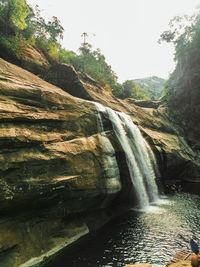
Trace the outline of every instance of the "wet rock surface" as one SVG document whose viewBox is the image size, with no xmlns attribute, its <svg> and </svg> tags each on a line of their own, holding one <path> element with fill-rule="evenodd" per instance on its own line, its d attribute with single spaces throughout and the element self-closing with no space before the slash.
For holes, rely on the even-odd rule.
<svg viewBox="0 0 200 267">
<path fill-rule="evenodd" d="M 166 113 L 166 108 L 163 104 L 153 107 L 143 108 L 135 105 L 129 100 L 120 100 L 113 97 L 88 76 L 78 74 L 71 68 L 64 66 L 62 84 L 55 82 L 59 86 L 67 84 L 66 88 L 62 89 L 55 86 L 22 69 L 0 59 L 0 178 L 0 211 L 2 218 L 0 225 L 0 250 L 1 266 L 14 267 L 28 262 L 26 266 L 31 266 L 50 254 L 56 253 L 56 248 L 60 249 L 89 232 L 96 223 L 95 229 L 107 222 L 115 214 L 102 214 L 102 221 L 98 222 L 99 218 L 94 213 L 101 214 L 102 210 L 120 202 L 118 197 L 125 199 L 129 192 L 130 179 L 127 171 L 125 157 L 121 148 L 114 135 L 111 124 L 104 116 L 103 121 L 107 137 L 103 137 L 99 131 L 97 115 L 98 113 L 94 104 L 68 94 L 68 90 L 77 91 L 74 95 L 98 102 L 113 109 L 129 114 L 138 126 L 156 154 L 163 179 L 191 179 L 199 182 L 199 159 L 186 142 L 180 129 L 172 123 Z M 115 168 L 110 172 L 109 167 L 104 161 L 109 158 Z M 110 147 L 109 152 L 105 149 L 105 145 Z M 115 171 L 119 165 L 119 172 Z M 69 70 L 68 76 L 64 73 Z M 80 221 L 78 214 L 82 216 Z"/>
</svg>

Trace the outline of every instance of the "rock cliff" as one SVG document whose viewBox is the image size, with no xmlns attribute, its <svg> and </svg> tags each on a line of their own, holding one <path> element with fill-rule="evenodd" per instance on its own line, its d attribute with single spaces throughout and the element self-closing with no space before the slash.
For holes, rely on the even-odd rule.
<svg viewBox="0 0 200 267">
<path fill-rule="evenodd" d="M 199 182 L 199 162 L 195 154 L 187 144 L 181 130 L 170 121 L 166 114 L 166 108 L 164 104 L 160 103 L 151 107 L 143 107 L 136 105 L 132 99 L 120 100 L 113 97 L 88 76 L 77 74 L 73 68 L 65 65 L 59 66 L 62 72 L 58 73 L 50 68 L 45 78 L 56 85 L 53 85 L 26 71 L 1 59 L 0 60 L 0 143 L 1 149 L 0 160 L 0 204 L 1 219 L 0 230 L 0 249 L 1 267 L 30 266 L 36 266 L 76 240 L 102 225 L 116 214 L 115 204 L 126 198 L 129 192 L 129 174 L 126 167 L 126 161 L 122 150 L 115 137 L 110 123 L 104 118 L 106 137 L 99 132 L 98 117 L 98 112 L 95 105 L 90 100 L 98 102 L 113 109 L 129 114 L 138 126 L 156 154 L 159 163 L 162 179 L 182 179 L 189 178 Z M 53 74 L 59 79 L 54 79 Z"/>
<path fill-rule="evenodd" d="M 53 72 L 48 73 L 44 78 L 54 84 L 73 95 L 81 98 L 88 99 L 98 102 L 115 110 L 124 112 L 132 117 L 133 122 L 138 125 L 143 134 L 150 143 L 157 154 L 158 158 L 160 161 L 161 170 L 164 180 L 169 179 L 184 179 L 192 181 L 200 182 L 199 167 L 200 161 L 198 153 L 194 152 L 187 143 L 184 130 L 178 126 L 170 116 L 165 102 L 161 101 L 141 101 L 130 99 L 121 100 L 114 97 L 108 92 L 101 87 L 90 77 L 84 74 L 77 73 L 72 67 L 63 64 L 56 67 Z M 70 82 L 68 78 L 69 73 L 73 73 L 73 81 Z M 78 90 L 71 90 L 75 84 L 79 84 Z M 56 77 L 61 74 L 60 69 L 62 69 L 61 83 Z"/>
<path fill-rule="evenodd" d="M 181 87 L 176 92 L 172 99 L 170 100 L 171 110 L 175 121 L 178 121 L 179 125 L 184 129 L 184 133 L 188 141 L 193 148 L 200 156 L 200 142 L 199 138 L 200 124 L 199 115 L 200 117 L 200 96 L 199 81 L 200 83 L 199 76 L 197 79 L 191 79 L 187 77 L 190 75 L 185 75 L 185 77 L 183 73 L 183 77 L 180 78 L 181 83 Z M 192 80 L 192 85 L 190 84 Z"/>
</svg>

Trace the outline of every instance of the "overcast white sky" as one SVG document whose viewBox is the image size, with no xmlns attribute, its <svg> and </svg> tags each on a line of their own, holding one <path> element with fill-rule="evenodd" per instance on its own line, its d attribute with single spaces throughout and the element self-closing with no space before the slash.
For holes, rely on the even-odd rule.
<svg viewBox="0 0 200 267">
<path fill-rule="evenodd" d="M 65 30 L 64 39 L 62 43 L 65 48 L 76 52 L 82 42 L 81 34 L 86 31 L 89 35 L 88 42 L 92 44 L 94 48 L 100 48 L 106 59 L 107 63 L 111 65 L 113 69 L 119 78 L 119 82 L 126 80 L 146 77 L 154 75 L 165 78 L 167 78 L 169 74 L 174 68 L 173 55 L 173 46 L 164 43 L 158 44 L 157 42 L 161 33 L 168 28 L 169 20 L 176 15 L 188 14 L 192 14 L 200 1 L 200 0 L 26 0 L 30 4 L 38 4 L 43 13 L 42 14 L 47 17 L 57 16 Z"/>
</svg>

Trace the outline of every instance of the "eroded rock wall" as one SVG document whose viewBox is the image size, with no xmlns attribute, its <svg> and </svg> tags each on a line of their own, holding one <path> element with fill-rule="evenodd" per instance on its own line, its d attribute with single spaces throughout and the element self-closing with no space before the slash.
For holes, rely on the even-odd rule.
<svg viewBox="0 0 200 267">
<path fill-rule="evenodd" d="M 187 137 L 184 130 L 174 122 L 174 118 L 170 116 L 168 108 L 165 102 L 161 101 L 137 101 L 133 99 L 127 99 L 123 100 L 115 98 L 108 92 L 98 85 L 93 79 L 86 75 L 77 73 L 71 66 L 62 65 L 62 83 L 60 83 L 58 79 L 56 84 L 62 88 L 63 84 L 68 84 L 63 89 L 70 93 L 71 93 L 70 87 L 70 83 L 64 83 L 65 77 L 68 77 L 68 73 L 73 73 L 74 80 L 78 80 L 81 85 L 81 90 L 76 91 L 78 97 L 82 97 L 82 91 L 87 91 L 90 99 L 109 107 L 115 110 L 124 112 L 132 117 L 133 122 L 138 125 L 144 136 L 152 146 L 152 148 L 156 153 L 163 179 L 166 180 L 186 180 L 200 183 L 200 156 L 198 152 L 193 150 L 187 143 Z"/>
<path fill-rule="evenodd" d="M 89 215 L 109 206 L 119 193 L 121 189 L 121 182 L 114 149 L 109 139 L 98 132 L 98 125 L 97 112 L 94 104 L 74 97 L 56 87 L 45 82 L 32 74 L 0 59 L 0 146 L 1 150 L 0 157 L 0 212 L 2 216 L 0 227 L 1 236 L 0 241 L 0 258 L 1 266 L 14 267 L 28 261 L 32 262 L 31 258 L 37 257 L 33 262 L 40 260 L 49 255 L 56 252 L 56 248 L 61 248 L 89 232 Z M 86 214 L 86 219 L 74 219 L 74 214 Z M 108 219 L 105 214 L 99 217 L 103 221 L 99 225 L 103 224 Z M 110 167 L 107 162 L 112 162 L 112 172 Z"/>
<path fill-rule="evenodd" d="M 0 233 L 0 261 L 2 267 L 29 266 L 36 266 L 61 249 L 88 233 L 92 229 L 98 228 L 115 215 L 118 208 L 108 208 L 115 203 L 119 203 L 127 198 L 130 191 L 130 181 L 124 153 L 114 135 L 111 124 L 102 114 L 103 123 L 106 134 L 102 134 L 99 125 L 98 113 L 95 104 L 80 97 L 98 102 L 113 109 L 127 113 L 138 126 L 156 154 L 162 176 L 166 179 L 174 178 L 184 179 L 188 177 L 199 182 L 199 159 L 185 141 L 182 131 L 170 121 L 163 103 L 158 103 L 143 107 L 135 105 L 135 101 L 128 99 L 123 101 L 113 97 L 88 76 L 77 74 L 74 69 L 68 66 L 62 65 L 62 76 L 54 82 L 57 86 L 61 77 L 61 89 L 46 82 L 26 71 L 0 59 L 0 188 L 0 210 L 1 216 Z M 76 90 L 75 97 L 66 92 Z"/>
</svg>

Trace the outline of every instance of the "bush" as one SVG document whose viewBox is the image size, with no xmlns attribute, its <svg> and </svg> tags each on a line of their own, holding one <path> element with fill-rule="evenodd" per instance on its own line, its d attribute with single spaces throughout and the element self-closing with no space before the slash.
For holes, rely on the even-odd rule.
<svg viewBox="0 0 200 267">
<path fill-rule="evenodd" d="M 13 36 L 9 37 L 6 36 L 0 33 L 0 45 L 2 48 L 3 49 L 8 52 L 8 54 L 15 56 L 18 58 L 20 57 L 20 48 L 19 43 L 16 38 L 16 37 Z"/>
</svg>

